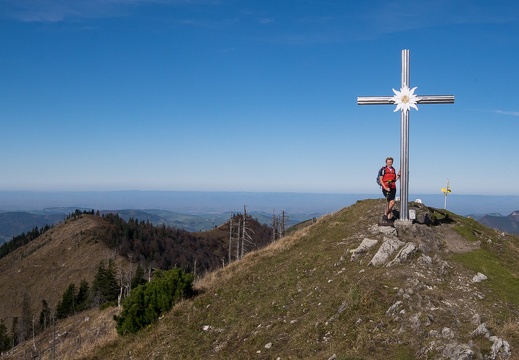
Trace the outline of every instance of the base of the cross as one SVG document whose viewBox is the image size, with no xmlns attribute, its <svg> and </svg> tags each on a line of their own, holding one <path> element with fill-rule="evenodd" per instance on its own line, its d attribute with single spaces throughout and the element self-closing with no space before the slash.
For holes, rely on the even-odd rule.
<svg viewBox="0 0 519 360">
<path fill-rule="evenodd" d="M 395 221 L 395 226 L 410 226 L 414 223 L 413 222 L 412 220 L 401 220 L 399 219 Z"/>
</svg>

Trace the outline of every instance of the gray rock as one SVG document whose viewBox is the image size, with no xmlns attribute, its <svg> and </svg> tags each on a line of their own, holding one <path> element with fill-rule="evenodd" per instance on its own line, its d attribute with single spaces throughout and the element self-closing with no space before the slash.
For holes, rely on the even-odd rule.
<svg viewBox="0 0 519 360">
<path fill-rule="evenodd" d="M 370 238 L 364 238 L 360 245 L 355 249 L 350 251 L 352 253 L 351 260 L 351 261 L 355 261 L 359 255 L 366 253 L 369 249 L 378 243 L 378 240 L 368 239 Z"/>
<path fill-rule="evenodd" d="M 475 283 L 483 281 L 489 279 L 485 275 L 479 272 L 472 278 L 472 282 L 476 282 Z"/>
<path fill-rule="evenodd" d="M 399 300 L 398 300 L 386 311 L 386 315 L 396 315 L 400 306 L 403 302 Z"/>
<path fill-rule="evenodd" d="M 489 331 L 485 323 L 481 323 L 473 332 L 470 333 L 471 337 L 483 336 L 488 338 L 489 336 Z"/>
<path fill-rule="evenodd" d="M 470 360 L 475 359 L 475 355 L 468 345 L 462 344 L 452 343 L 447 345 L 446 345 L 442 352 L 444 356 L 448 359 L 457 360 Z"/>
<path fill-rule="evenodd" d="M 382 226 L 374 225 L 370 227 L 369 226 L 369 231 L 374 234 L 380 234 L 388 236 L 396 237 L 397 235 L 397 231 L 394 227 L 388 226 Z"/>
<path fill-rule="evenodd" d="M 397 250 L 405 244 L 396 238 L 385 238 L 383 243 L 377 252 L 368 265 L 377 266 L 386 263 L 389 257 Z"/>
<path fill-rule="evenodd" d="M 509 343 L 501 338 L 499 338 L 495 336 L 490 336 L 489 340 L 493 342 L 493 346 L 492 344 L 490 358 L 493 359 L 508 359 L 511 355 L 511 351 Z"/>
<path fill-rule="evenodd" d="M 445 326 L 442 330 L 441 334 L 443 338 L 447 339 L 451 339 L 454 338 L 454 333 L 450 328 L 446 327 Z"/>
<path fill-rule="evenodd" d="M 386 267 L 389 267 L 395 265 L 401 264 L 407 261 L 408 258 L 417 251 L 417 248 L 413 243 L 409 242 L 410 243 L 406 243 L 403 247 L 398 253 L 393 260 L 391 260 L 387 265 L 386 263 Z"/>
</svg>

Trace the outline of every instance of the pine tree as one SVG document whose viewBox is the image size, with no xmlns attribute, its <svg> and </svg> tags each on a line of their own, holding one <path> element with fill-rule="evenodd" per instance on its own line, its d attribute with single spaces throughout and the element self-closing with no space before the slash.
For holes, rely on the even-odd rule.
<svg viewBox="0 0 519 360">
<path fill-rule="evenodd" d="M 114 317 L 117 323 L 116 328 L 119 334 L 135 333 L 142 328 L 156 321 L 161 315 L 170 310 L 173 305 L 184 297 L 192 295 L 193 274 L 186 274 L 180 269 L 173 269 L 166 272 L 157 272 L 156 278 L 142 286 L 138 286 L 123 303 L 123 309 L 120 316 Z"/>
<path fill-rule="evenodd" d="M 138 264 L 134 275 L 131 282 L 131 289 L 133 289 L 137 287 L 139 285 L 145 284 L 146 282 L 144 278 L 144 274 L 145 275 L 143 267 L 139 264 Z"/>
<path fill-rule="evenodd" d="M 94 301 L 97 306 L 109 302 L 116 301 L 119 293 L 119 288 L 116 276 L 115 266 L 113 260 L 110 260 L 107 268 L 104 266 L 104 262 L 102 260 L 99 266 L 92 285 L 92 289 L 94 298 Z"/>
<path fill-rule="evenodd" d="M 89 289 L 90 291 L 89 283 L 84 279 L 83 279 L 80 284 L 79 290 L 75 298 L 76 310 L 77 311 L 81 311 L 87 309 L 89 306 Z"/>
<path fill-rule="evenodd" d="M 18 330 L 19 332 L 19 327 L 18 322 L 19 318 L 17 317 L 13 317 L 12 326 L 11 325 L 12 342 L 11 344 L 14 348 L 14 346 L 18 345 L 19 341 Z"/>
<path fill-rule="evenodd" d="M 10 348 L 11 340 L 11 339 L 8 334 L 6 325 L 5 325 L 4 321 L 0 319 L 0 352 L 6 351 Z"/>
<path fill-rule="evenodd" d="M 25 292 L 22 299 L 22 315 L 20 327 L 20 340 L 23 341 L 30 338 L 32 333 L 33 319 L 33 314 L 31 308 L 31 301 L 29 295 Z"/>
<path fill-rule="evenodd" d="M 56 308 L 56 316 L 58 319 L 67 317 L 70 315 L 75 313 L 75 296 L 76 289 L 75 285 L 71 283 L 63 294 L 62 299 L 58 304 Z"/>
<path fill-rule="evenodd" d="M 39 322 L 39 327 L 41 331 L 46 330 L 47 326 L 51 325 L 50 324 L 51 318 L 51 312 L 47 302 L 44 298 L 42 301 L 42 309 L 40 313 Z"/>
</svg>

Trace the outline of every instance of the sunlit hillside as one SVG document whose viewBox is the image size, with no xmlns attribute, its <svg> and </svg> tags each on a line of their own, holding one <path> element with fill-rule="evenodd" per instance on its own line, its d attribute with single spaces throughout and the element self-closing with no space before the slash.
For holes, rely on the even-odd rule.
<svg viewBox="0 0 519 360">
<path fill-rule="evenodd" d="M 200 294 L 179 304 L 155 325 L 137 334 L 117 338 L 111 346 L 96 351 L 96 359 L 146 358 L 155 359 L 404 359 L 481 359 L 516 358 L 519 345 L 519 275 L 517 263 L 519 256 L 519 241 L 517 237 L 504 236 L 473 221 L 445 211 L 439 211 L 415 204 L 411 208 L 417 211 L 417 222 L 410 227 L 377 227 L 384 202 L 368 199 L 319 220 L 262 250 L 248 255 L 242 260 L 208 275 L 197 283 Z"/>
<path fill-rule="evenodd" d="M 303 224 L 285 237 L 262 249 L 249 253 L 242 259 L 196 279 L 194 297 L 183 300 L 151 326 L 131 335 L 116 335 L 111 317 L 120 310 L 113 308 L 79 314 L 57 324 L 55 333 L 62 334 L 58 345 L 53 351 L 56 358 L 103 359 L 441 359 L 517 359 L 519 344 L 519 275 L 517 263 L 519 256 L 519 238 L 494 231 L 474 221 L 449 212 L 412 203 L 410 208 L 416 211 L 417 218 L 413 226 L 377 226 L 384 204 L 383 200 L 364 200 L 338 212 Z M 27 341 L 6 358 L 19 359 L 34 351 L 33 342 Z M 52 331 L 36 337 L 35 344 L 57 344 Z"/>
</svg>

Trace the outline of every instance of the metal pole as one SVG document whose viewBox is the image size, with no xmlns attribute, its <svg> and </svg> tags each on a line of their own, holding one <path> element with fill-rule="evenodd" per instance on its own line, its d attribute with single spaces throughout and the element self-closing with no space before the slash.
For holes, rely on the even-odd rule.
<svg viewBox="0 0 519 360">
<path fill-rule="evenodd" d="M 408 206 L 408 196 L 409 174 L 409 111 L 401 111 L 401 148 L 400 150 L 401 161 L 400 195 L 400 221 L 409 221 Z M 402 50 L 402 88 L 409 87 L 410 81 L 410 69 L 409 50 Z"/>
</svg>

